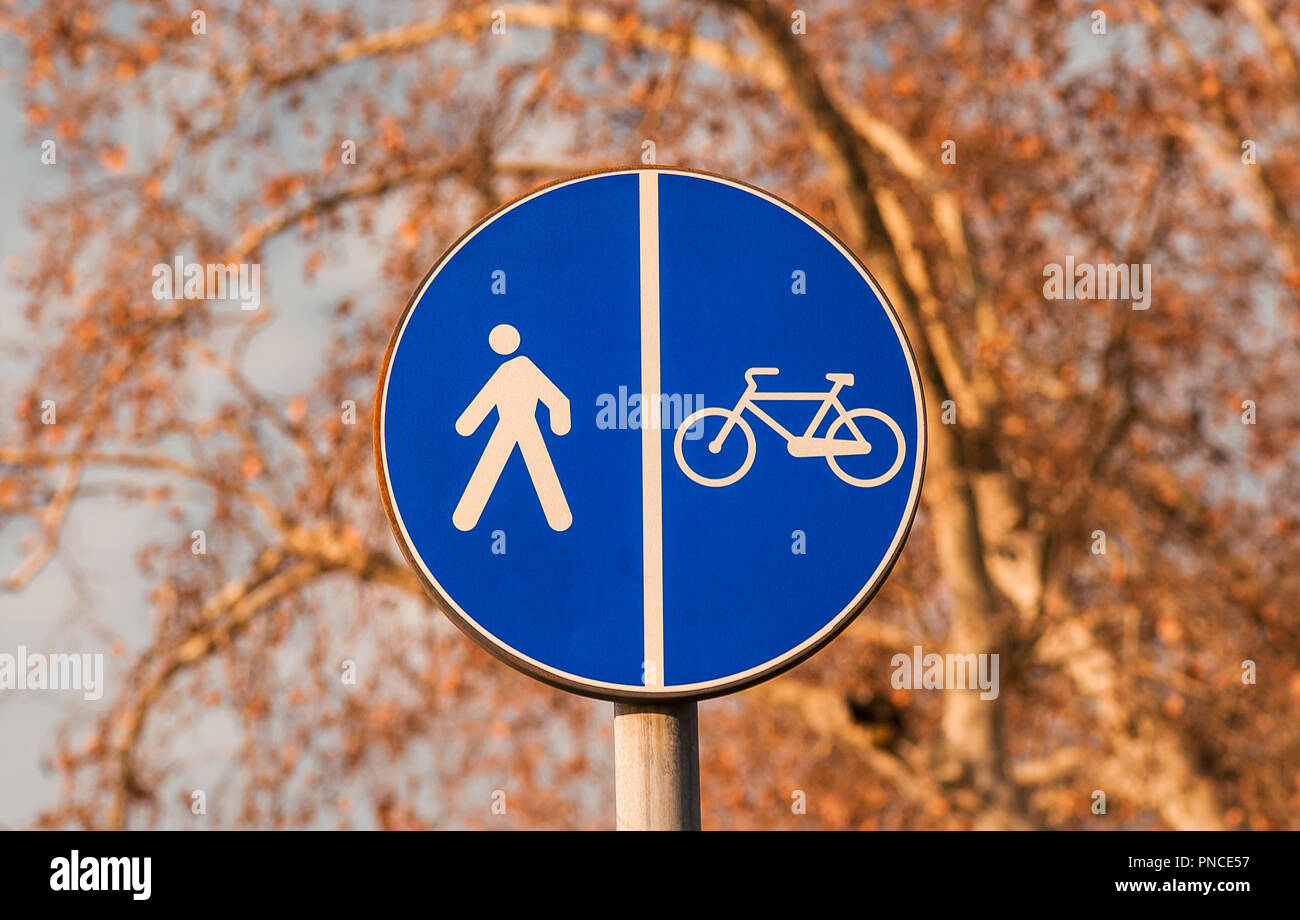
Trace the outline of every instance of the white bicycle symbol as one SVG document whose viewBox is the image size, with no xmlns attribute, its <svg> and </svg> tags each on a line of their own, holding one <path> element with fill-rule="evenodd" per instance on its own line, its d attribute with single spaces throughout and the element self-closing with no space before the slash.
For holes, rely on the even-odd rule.
<svg viewBox="0 0 1300 920">
<path fill-rule="evenodd" d="M 684 419 L 677 431 L 674 443 L 675 456 L 683 472 L 694 482 L 711 487 L 723 487 L 735 483 L 749 471 L 756 456 L 756 442 L 753 429 L 742 414 L 748 410 L 785 438 L 788 452 L 795 457 L 824 457 L 834 474 L 842 481 L 861 488 L 875 487 L 887 482 L 897 474 L 905 458 L 905 439 L 899 426 L 890 416 L 876 409 L 864 408 L 846 410 L 837 397 L 842 387 L 853 386 L 854 375 L 846 373 L 828 373 L 825 378 L 833 385 L 828 392 L 758 392 L 755 376 L 779 374 L 779 368 L 755 367 L 744 372 L 747 386 L 734 408 L 709 407 L 698 411 Z M 733 429 L 740 428 L 747 442 L 747 453 L 739 469 L 729 475 L 717 478 L 703 476 L 693 470 L 684 457 L 683 447 L 686 431 L 711 416 L 727 419 L 718 434 L 708 444 L 709 453 L 718 454 Z M 838 457 L 867 455 L 873 447 L 860 432 L 855 419 L 876 419 L 890 428 L 896 440 L 897 455 L 891 467 L 881 475 L 867 479 L 853 477 L 843 471 L 837 461 Z M 803 435 L 796 436 L 755 404 L 755 400 L 820 402 L 820 407 Z M 833 407 L 837 415 L 824 436 L 813 435 Z M 841 428 L 847 428 L 851 438 L 835 438 Z"/>
</svg>

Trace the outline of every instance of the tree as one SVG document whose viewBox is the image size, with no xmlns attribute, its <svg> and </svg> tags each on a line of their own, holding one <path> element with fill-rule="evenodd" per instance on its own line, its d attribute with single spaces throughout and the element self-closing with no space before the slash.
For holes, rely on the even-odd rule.
<svg viewBox="0 0 1300 920">
<path fill-rule="evenodd" d="M 1293 10 L 1261 0 L 1188 0 L 1110 12 L 1103 31 L 1084 4 L 810 4 L 802 18 L 768 0 L 725 0 L 643 8 L 632 2 L 385 5 L 383 13 L 247 2 L 208 12 L 200 35 L 187 9 L 142 0 L 92 10 L 57 1 L 7 12 L 33 142 L 52 134 L 69 186 L 36 208 L 19 278 L 29 302 L 21 335 L 39 340 L 39 363 L 0 448 L 2 512 L 31 535 L 7 582 L 17 592 L 48 569 L 72 509 L 101 497 L 108 471 L 122 500 L 157 504 L 159 528 L 130 536 L 151 589 L 152 638 L 135 648 L 109 714 L 71 720 L 56 760 L 65 793 L 41 825 L 184 824 L 195 772 L 176 760 L 210 719 L 238 733 L 222 794 L 208 797 L 213 822 L 262 826 L 361 821 L 383 825 L 609 825 L 608 708 L 540 687 L 498 665 L 435 616 L 393 545 L 376 496 L 367 419 L 386 336 L 423 270 L 479 215 L 550 177 L 646 157 L 744 177 L 797 203 L 836 231 L 870 266 L 901 316 L 922 367 L 931 442 L 921 517 L 887 588 L 841 640 L 790 675 L 702 710 L 705 826 L 950 827 L 1295 827 L 1300 787 L 1286 765 L 1300 753 L 1297 590 L 1297 297 L 1300 290 L 1299 27 Z M 891 687 L 889 659 L 916 647 L 1001 656 L 1001 693 L 910 692 Z M 151 298 L 152 268 L 179 255 L 196 264 L 260 264 L 269 292 L 254 312 L 216 300 Z M 1150 266 L 1150 307 L 1115 299 L 1048 299 L 1044 278 L 1065 262 Z M 312 317 L 314 366 L 285 368 L 287 392 L 250 378 L 244 362 L 260 336 L 297 316 Z M 313 280 L 362 264 L 381 268 L 367 287 L 326 301 Z M 57 403 L 58 424 L 41 424 L 43 400 Z M 357 665 L 355 686 L 340 681 L 344 658 Z M 209 552 L 193 553 L 192 530 L 204 530 Z"/>
</svg>

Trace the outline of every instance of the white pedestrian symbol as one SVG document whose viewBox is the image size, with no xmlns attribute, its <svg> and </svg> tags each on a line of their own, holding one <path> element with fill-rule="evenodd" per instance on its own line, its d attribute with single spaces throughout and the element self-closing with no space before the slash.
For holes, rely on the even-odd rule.
<svg viewBox="0 0 1300 920">
<path fill-rule="evenodd" d="M 682 421 L 674 441 L 675 456 L 683 472 L 694 482 L 711 487 L 727 487 L 746 475 L 755 460 L 756 442 L 753 430 L 743 414 L 748 410 L 786 440 L 788 453 L 795 458 L 823 457 L 836 476 L 846 483 L 861 488 L 875 487 L 890 481 L 902 466 L 906 453 L 906 444 L 901 428 L 891 416 L 872 408 L 845 409 L 838 396 L 843 387 L 853 387 L 854 375 L 849 373 L 829 373 L 824 376 L 831 385 L 829 392 L 760 392 L 755 377 L 777 375 L 780 369 L 772 367 L 751 367 L 744 374 L 748 385 L 733 408 L 712 407 L 699 410 Z M 739 429 L 746 442 L 746 453 L 738 469 L 728 475 L 714 478 L 703 475 L 691 466 L 684 453 L 684 435 L 708 418 L 722 418 L 724 422 L 719 432 L 707 445 L 710 454 L 719 454 L 731 431 Z M 838 458 L 872 453 L 873 445 L 860 432 L 857 421 L 870 419 L 883 423 L 890 431 L 894 443 L 882 445 L 893 452 L 893 464 L 884 472 L 874 477 L 857 478 L 842 470 Z M 759 401 L 800 401 L 818 403 L 819 407 L 807 429 L 800 435 L 794 434 L 755 403 Z M 832 409 L 836 413 L 824 436 L 817 436 L 817 431 Z M 838 437 L 843 430 L 849 437 Z"/>
<path fill-rule="evenodd" d="M 536 418 L 536 409 L 539 401 L 548 408 L 551 431 L 558 436 L 566 435 L 571 428 L 570 401 L 549 378 L 526 356 L 520 355 L 505 362 L 494 372 L 455 423 L 455 431 L 465 438 L 472 435 L 494 408 L 498 413 L 497 424 L 453 513 L 453 525 L 461 531 L 470 531 L 475 527 L 516 445 L 520 451 L 549 526 L 556 531 L 565 531 L 572 525 L 572 515 Z M 505 356 L 517 351 L 520 343 L 520 333 L 510 324 L 499 324 L 489 332 L 489 344 L 496 353 Z"/>
</svg>

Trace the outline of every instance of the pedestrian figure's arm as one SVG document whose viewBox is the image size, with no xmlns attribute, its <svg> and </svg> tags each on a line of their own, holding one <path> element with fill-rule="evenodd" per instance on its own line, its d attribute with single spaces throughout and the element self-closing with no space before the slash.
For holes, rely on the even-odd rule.
<svg viewBox="0 0 1300 920">
<path fill-rule="evenodd" d="M 551 430 L 556 435 L 562 436 L 568 433 L 571 427 L 570 401 L 545 375 L 539 371 L 539 399 L 547 408 L 549 413 Z"/>
<path fill-rule="evenodd" d="M 493 375 L 483 387 L 455 422 L 455 430 L 459 435 L 467 437 L 475 432 L 496 405 L 494 398 Z"/>
<path fill-rule="evenodd" d="M 562 436 L 567 434 L 571 429 L 570 401 L 561 394 L 559 403 L 549 406 L 551 429 L 554 434 Z"/>
</svg>

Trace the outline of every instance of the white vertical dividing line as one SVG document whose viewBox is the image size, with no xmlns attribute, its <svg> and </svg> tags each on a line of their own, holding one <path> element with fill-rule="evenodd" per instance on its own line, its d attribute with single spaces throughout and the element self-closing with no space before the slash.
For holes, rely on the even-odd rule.
<svg viewBox="0 0 1300 920">
<path fill-rule="evenodd" d="M 641 170 L 639 176 L 641 384 L 642 404 L 642 483 L 643 497 L 644 647 L 643 682 L 646 687 L 664 687 L 661 439 L 660 400 L 660 308 L 658 174 L 656 170 Z"/>
</svg>

